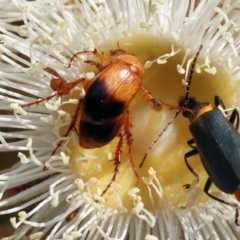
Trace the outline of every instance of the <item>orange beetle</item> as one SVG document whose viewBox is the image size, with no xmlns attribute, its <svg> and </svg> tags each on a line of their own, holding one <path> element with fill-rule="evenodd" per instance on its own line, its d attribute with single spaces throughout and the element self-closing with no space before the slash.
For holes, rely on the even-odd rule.
<svg viewBox="0 0 240 240">
<path fill-rule="evenodd" d="M 21 105 L 24 107 L 34 105 L 50 99 L 56 96 L 60 96 L 68 94 L 77 84 L 82 83 L 86 94 L 83 99 L 79 99 L 78 105 L 69 127 L 64 137 L 67 137 L 72 129 L 76 129 L 75 126 L 80 113 L 80 120 L 78 129 L 79 143 L 80 146 L 87 149 L 99 148 L 107 144 L 117 136 L 120 138 L 116 150 L 114 160 L 114 172 L 112 178 L 107 186 L 102 193 L 103 196 L 115 180 L 121 161 L 121 150 L 124 136 L 126 136 L 127 142 L 129 149 L 130 163 L 137 179 L 139 178 L 134 166 L 131 147 L 132 143 L 131 122 L 129 110 L 129 105 L 139 90 L 141 91 L 152 107 L 156 107 L 156 111 L 162 108 L 158 106 L 154 99 L 148 91 L 142 87 L 142 83 L 141 79 L 144 75 L 144 69 L 141 63 L 135 56 L 128 54 L 123 49 L 117 49 L 110 52 L 110 56 L 106 56 L 95 49 L 94 51 L 84 51 L 76 53 L 71 59 L 70 64 L 76 56 L 80 54 L 91 54 L 100 59 L 101 63 L 91 60 L 84 61 L 87 63 L 96 66 L 99 71 L 90 82 L 85 78 L 81 78 L 68 84 L 64 79 L 53 78 L 50 83 L 53 90 L 58 91 L 49 97 L 27 104 Z M 53 156 L 64 141 L 62 139 L 52 153 Z"/>
</svg>

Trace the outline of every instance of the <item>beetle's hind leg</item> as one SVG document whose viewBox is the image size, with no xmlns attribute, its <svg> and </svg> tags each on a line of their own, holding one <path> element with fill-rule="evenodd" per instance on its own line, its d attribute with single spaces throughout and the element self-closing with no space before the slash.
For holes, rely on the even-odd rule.
<svg viewBox="0 0 240 240">
<path fill-rule="evenodd" d="M 119 139 L 116 150 L 114 160 L 113 158 L 114 163 L 114 167 L 115 166 L 113 171 L 113 175 L 110 181 L 106 187 L 103 191 L 101 195 L 102 196 L 106 193 L 113 183 L 114 182 L 115 182 L 117 174 L 118 173 L 121 162 L 121 157 L 123 141 L 125 133 L 123 129 L 122 129 L 118 135 Z"/>
<path fill-rule="evenodd" d="M 230 202 L 224 200 L 214 196 L 213 195 L 209 193 L 209 190 L 212 184 L 212 182 L 210 178 L 209 177 L 204 187 L 204 191 L 208 196 L 217 201 L 230 206 L 236 209 L 235 218 L 235 224 L 238 226 L 240 226 L 240 223 L 238 219 L 239 217 L 239 206 L 237 204 Z"/>
<path fill-rule="evenodd" d="M 132 129 L 131 116 L 129 110 L 127 110 L 126 115 L 126 119 L 124 123 L 124 126 L 127 142 L 128 147 L 129 161 L 132 167 L 132 169 L 134 173 L 137 180 L 137 184 L 136 182 L 137 185 L 139 181 L 139 176 L 136 170 L 136 168 L 134 164 L 132 153 L 132 146 L 133 140 L 132 133 Z"/>
<path fill-rule="evenodd" d="M 188 162 L 188 158 L 189 158 L 197 154 L 198 154 L 198 150 L 194 144 L 195 143 L 194 139 L 191 139 L 186 143 L 193 149 L 191 150 L 184 155 L 184 158 L 186 166 L 187 166 L 190 171 L 195 177 L 198 183 L 199 179 L 199 174 L 196 172 L 194 170 L 190 165 Z M 190 186 L 190 184 L 185 184 L 184 186 L 185 188 L 189 188 Z"/>
<path fill-rule="evenodd" d="M 132 129 L 131 116 L 129 110 L 127 110 L 125 114 L 126 114 L 123 128 L 121 130 L 118 135 L 119 139 L 117 147 L 115 152 L 115 156 L 113 160 L 115 165 L 112 178 L 107 186 L 103 191 L 101 195 L 102 196 L 104 195 L 111 186 L 116 179 L 119 169 L 121 162 L 121 156 L 124 137 L 126 137 L 128 147 L 129 161 L 132 167 L 132 169 L 137 179 L 137 184 L 139 181 L 139 176 L 136 170 L 136 168 L 133 161 L 132 150 L 132 143 L 133 141 L 131 127 Z"/>
<path fill-rule="evenodd" d="M 81 99 L 80 98 L 76 109 L 75 112 L 74 116 L 73 116 L 70 124 L 68 128 L 68 129 L 62 138 L 62 140 L 60 140 L 55 148 L 52 153 L 51 156 L 55 155 L 56 151 L 60 148 L 62 144 L 69 135 L 70 133 L 73 129 L 77 132 L 77 130 L 75 126 L 80 112 L 81 106 L 83 100 Z"/>
</svg>

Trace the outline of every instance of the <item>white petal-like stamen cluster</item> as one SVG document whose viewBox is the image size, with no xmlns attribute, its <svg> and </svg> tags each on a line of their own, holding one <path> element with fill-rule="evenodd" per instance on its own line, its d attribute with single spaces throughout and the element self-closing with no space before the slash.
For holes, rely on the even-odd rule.
<svg viewBox="0 0 240 240">
<path fill-rule="evenodd" d="M 150 211 L 144 208 L 144 203 L 138 195 L 138 189 L 132 189 L 129 193 L 129 198 L 134 204 L 131 214 L 126 210 L 118 194 L 118 185 L 111 188 L 119 208 L 113 209 L 104 207 L 104 200 L 97 196 L 92 197 L 90 186 L 97 183 L 97 179 L 90 178 L 88 183 L 76 178 L 69 165 L 68 151 L 48 159 L 60 138 L 59 127 L 68 124 L 70 120 L 69 114 L 57 108 L 62 104 L 76 104 L 78 100 L 61 101 L 60 97 L 50 101 L 43 105 L 32 106 L 28 109 L 22 109 L 20 105 L 51 95 L 52 91 L 49 85 L 52 76 L 46 68 L 51 69 L 63 78 L 70 82 L 78 78 L 81 72 L 82 61 L 74 61 L 70 69 L 66 67 L 73 54 L 82 50 L 91 50 L 112 41 L 142 33 L 168 40 L 172 46 L 171 52 L 146 63 L 144 67 L 150 67 L 152 63 L 163 64 L 170 58 L 181 51 L 186 51 L 183 60 L 178 66 L 178 71 L 185 76 L 183 82 L 185 84 L 192 58 L 187 63 L 187 69 L 182 69 L 189 55 L 197 52 L 200 44 L 204 44 L 201 54 L 206 60 L 200 68 L 212 74 L 216 71 L 210 64 L 215 61 L 224 67 L 234 81 L 240 79 L 239 63 L 240 23 L 238 10 L 240 2 L 227 0 L 220 3 L 216 0 L 206 1 L 183 0 L 179 1 L 170 0 L 158 1 L 124 0 L 120 1 L 112 0 L 83 0 L 79 1 L 55 0 L 51 1 L 41 0 L 32 1 L 20 0 L 0 0 L 0 149 L 0 153 L 17 151 L 20 161 L 9 170 L 0 174 L 0 215 L 18 212 L 18 218 L 11 218 L 11 222 L 16 230 L 13 236 L 5 239 L 21 239 L 30 232 L 30 239 L 101 239 L 163 239 L 181 239 L 184 231 L 184 239 L 239 239 L 239 229 L 234 225 L 235 213 L 231 207 L 212 201 L 207 204 L 193 205 L 185 209 L 181 208 L 193 201 L 199 193 L 198 188 L 190 188 L 186 193 L 186 199 L 177 207 L 173 207 L 164 201 L 164 196 L 160 182 L 156 177 L 153 168 L 143 179 L 147 187 L 151 203 L 155 208 L 164 206 L 164 210 Z M 99 158 L 95 156 L 79 157 L 78 161 L 85 161 Z M 4 197 L 5 193 L 10 193 L 18 188 L 20 193 Z M 153 190 L 157 194 L 159 202 L 154 201 L 152 194 Z M 90 72 L 85 75 L 90 80 L 94 75 Z M 35 206 L 28 212 L 23 211 L 30 206 Z M 239 97 L 240 88 L 235 90 Z"/>
</svg>

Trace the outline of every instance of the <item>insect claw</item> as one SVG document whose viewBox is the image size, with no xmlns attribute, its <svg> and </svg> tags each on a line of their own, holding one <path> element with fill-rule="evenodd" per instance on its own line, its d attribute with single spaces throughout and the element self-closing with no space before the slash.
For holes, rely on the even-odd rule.
<svg viewBox="0 0 240 240">
<path fill-rule="evenodd" d="M 158 106 L 161 105 L 162 105 L 162 100 L 159 98 L 155 98 L 153 99 L 154 105 Z"/>
<path fill-rule="evenodd" d="M 163 106 L 162 102 L 163 103 L 161 99 L 159 98 L 153 98 L 151 101 L 152 108 L 157 111 L 161 111 L 162 109 L 162 104 Z"/>
<path fill-rule="evenodd" d="M 182 186 L 186 189 L 189 189 L 191 185 L 189 184 L 185 184 Z"/>
</svg>

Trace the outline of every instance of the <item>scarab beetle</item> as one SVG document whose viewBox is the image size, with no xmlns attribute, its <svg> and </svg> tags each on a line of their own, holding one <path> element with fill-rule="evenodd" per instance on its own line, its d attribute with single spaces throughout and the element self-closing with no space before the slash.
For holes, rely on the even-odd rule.
<svg viewBox="0 0 240 240">
<path fill-rule="evenodd" d="M 65 80 L 58 77 L 52 79 L 50 83 L 51 88 L 57 92 L 50 96 L 31 103 L 22 104 L 21 107 L 27 107 L 47 101 L 57 96 L 62 96 L 67 94 L 79 84 L 82 84 L 86 94 L 83 98 L 79 98 L 78 104 L 71 122 L 66 132 L 62 138 L 65 139 L 74 128 L 77 133 L 79 138 L 79 145 L 86 149 L 98 148 L 107 144 L 117 136 L 119 137 L 114 159 L 114 169 L 112 178 L 106 188 L 103 190 L 102 195 L 106 192 L 115 180 L 121 161 L 121 151 L 124 137 L 125 137 L 129 148 L 129 156 L 131 165 L 137 179 L 139 178 L 134 166 L 132 155 L 132 144 L 131 119 L 129 109 L 129 105 L 138 92 L 142 92 L 152 108 L 160 110 L 162 106 L 157 106 L 152 96 L 142 85 L 142 79 L 144 76 L 144 68 L 140 61 L 134 56 L 129 54 L 122 49 L 118 49 L 111 51 L 109 57 L 96 50 L 92 51 L 84 51 L 76 53 L 70 60 L 70 64 L 76 56 L 82 54 L 88 54 L 92 55 L 101 61 L 86 60 L 85 62 L 96 67 L 99 71 L 90 81 L 86 78 L 81 78 L 69 83 Z M 65 140 L 60 140 L 51 155 L 54 155 Z M 75 126 L 79 119 L 79 125 Z"/>
</svg>

